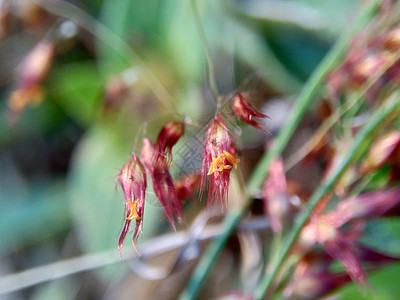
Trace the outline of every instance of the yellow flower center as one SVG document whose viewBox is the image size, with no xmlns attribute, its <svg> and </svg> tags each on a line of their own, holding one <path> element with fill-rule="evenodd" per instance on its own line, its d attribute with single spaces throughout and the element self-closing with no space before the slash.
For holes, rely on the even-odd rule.
<svg viewBox="0 0 400 300">
<path fill-rule="evenodd" d="M 125 219 L 130 220 L 134 218 L 138 221 L 142 219 L 141 218 L 138 214 L 137 211 L 137 206 L 139 202 L 139 199 L 138 199 L 135 201 L 134 202 L 129 199 L 130 211 L 130 212 L 129 216 Z"/>
<path fill-rule="evenodd" d="M 238 164 L 240 161 L 240 159 L 236 159 L 233 155 L 225 150 L 222 151 L 224 152 L 217 157 L 212 157 L 212 162 L 211 164 L 207 175 L 211 175 L 215 172 L 222 172 L 220 171 L 231 169 L 233 165 L 234 166 L 236 170 Z M 224 159 L 225 159 L 231 164 L 226 164 Z"/>
</svg>

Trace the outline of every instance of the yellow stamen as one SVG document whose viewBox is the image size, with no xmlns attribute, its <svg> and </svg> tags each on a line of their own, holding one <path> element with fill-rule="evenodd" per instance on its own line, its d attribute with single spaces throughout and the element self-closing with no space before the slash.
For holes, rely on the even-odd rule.
<svg viewBox="0 0 400 300">
<path fill-rule="evenodd" d="M 238 164 L 240 161 L 240 159 L 236 159 L 233 155 L 225 150 L 223 150 L 223 154 L 221 154 L 217 157 L 212 157 L 212 161 L 208 172 L 207 175 L 211 175 L 215 172 L 220 172 L 224 170 L 228 170 L 232 168 L 232 164 L 236 169 Z M 225 164 L 224 159 L 226 159 L 231 165 Z"/>
<path fill-rule="evenodd" d="M 138 214 L 137 211 L 137 206 L 139 202 L 139 199 L 135 200 L 137 201 L 132 202 L 130 198 L 129 200 L 130 210 L 130 215 L 125 219 L 130 220 L 134 218 L 138 221 L 142 219 L 141 218 Z"/>
<path fill-rule="evenodd" d="M 233 155 L 225 150 L 223 150 L 224 155 L 225 153 L 225 157 L 235 168 L 235 169 L 237 168 L 238 164 L 240 161 L 240 159 L 236 159 Z"/>
</svg>

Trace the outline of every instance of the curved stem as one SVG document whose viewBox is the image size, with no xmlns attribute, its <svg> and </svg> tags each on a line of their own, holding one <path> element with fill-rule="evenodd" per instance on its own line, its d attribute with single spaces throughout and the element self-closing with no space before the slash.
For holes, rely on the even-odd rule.
<svg viewBox="0 0 400 300">
<path fill-rule="evenodd" d="M 300 213 L 295 224 L 278 255 L 269 272 L 262 280 L 254 294 L 254 299 L 263 299 L 264 295 L 269 292 L 274 279 L 301 231 L 301 230 L 308 220 L 314 209 L 318 204 L 324 195 L 330 191 L 334 186 L 356 155 L 358 150 L 365 140 L 369 138 L 370 135 L 387 117 L 397 109 L 399 109 L 400 102 L 400 98 L 398 94 L 389 98 L 386 104 L 380 107 L 372 116 L 365 126 L 362 127 L 356 136 L 352 145 L 346 156 L 340 161 L 332 171 L 330 176 L 325 180 L 322 183 L 313 194 L 305 207 Z"/>
<path fill-rule="evenodd" d="M 211 55 L 211 53 L 206 37 L 203 27 L 200 21 L 200 17 L 196 2 L 196 0 L 191 0 L 191 4 L 194 16 L 194 22 L 200 38 L 204 53 L 206 57 L 208 68 L 208 79 L 210 87 L 211 92 L 213 96 L 214 101 L 217 102 L 217 101 L 219 94 L 216 82 L 215 75 L 215 70 Z"/>
<path fill-rule="evenodd" d="M 289 121 L 281 131 L 271 149 L 266 153 L 258 164 L 247 185 L 250 196 L 260 188 L 266 176 L 272 161 L 281 154 L 305 113 L 314 99 L 325 77 L 336 65 L 344 54 L 351 39 L 354 34 L 361 29 L 374 14 L 380 1 L 376 0 L 371 2 L 364 8 L 352 27 L 347 30 L 340 38 L 315 71 L 302 90 L 289 118 Z M 180 300 L 195 299 L 201 287 L 213 264 L 222 250 L 232 232 L 237 225 L 251 203 L 252 199 L 250 198 L 245 206 L 241 209 L 229 212 L 224 221 L 223 226 L 223 234 L 214 240 L 208 248 L 196 268 L 184 291 L 180 296 Z"/>
</svg>

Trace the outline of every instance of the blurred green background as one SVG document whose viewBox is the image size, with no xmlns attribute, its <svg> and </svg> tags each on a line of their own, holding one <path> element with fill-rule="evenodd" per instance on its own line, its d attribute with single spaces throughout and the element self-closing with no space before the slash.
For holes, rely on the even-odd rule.
<svg viewBox="0 0 400 300">
<path fill-rule="evenodd" d="M 214 109 L 206 79 L 206 62 L 189 1 L 163 0 L 137 0 L 37 1 L 1 1 L 0 80 L 0 252 L 0 281 L 13 273 L 68 258 L 110 250 L 118 262 L 117 239 L 123 220 L 123 196 L 115 181 L 119 169 L 129 157 L 136 137 L 141 134 L 144 122 L 148 122 L 145 133 L 154 140 L 160 128 L 166 121 L 184 116 L 203 122 Z M 340 33 L 346 29 L 357 9 L 358 1 L 343 0 L 263 1 L 207 1 L 198 1 L 199 13 L 215 66 L 216 78 L 220 93 L 229 94 L 238 89 L 253 91 L 261 101 L 273 97 L 289 97 L 295 95 Z M 132 274 L 125 261 L 5 294 L 3 299 L 98 299 L 111 297 L 113 289 L 128 289 L 117 284 Z M 15 88 L 18 65 L 37 43 L 48 37 L 54 40 L 56 50 L 50 71 L 41 83 L 45 93 L 43 102 L 38 105 L 28 105 L 14 123 L 9 122 L 8 98 Z M 365 241 L 394 255 L 400 255 L 400 238 L 394 240 L 400 233 L 400 223 L 394 219 L 373 223 Z M 372 275 L 371 280 L 377 294 L 366 299 L 398 299 L 400 288 L 396 280 L 400 265 L 394 264 Z M 162 216 L 162 210 L 149 193 L 146 208 L 143 241 L 170 230 Z M 342 299 L 364 299 L 356 287 L 352 285 L 341 290 Z M 123 86 L 113 94 L 112 81 Z M 193 214 L 198 207 L 188 208 Z M 278 119 L 286 116 L 270 116 Z M 126 248 L 132 248 L 127 241 Z"/>
</svg>

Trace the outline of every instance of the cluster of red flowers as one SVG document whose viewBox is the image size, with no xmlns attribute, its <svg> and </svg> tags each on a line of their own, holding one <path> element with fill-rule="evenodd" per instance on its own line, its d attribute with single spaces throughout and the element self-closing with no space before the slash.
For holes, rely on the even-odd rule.
<svg viewBox="0 0 400 300">
<path fill-rule="evenodd" d="M 182 201 L 186 198 L 194 198 L 193 193 L 199 178 L 197 174 L 190 174 L 178 181 L 174 181 L 169 170 L 172 160 L 172 148 L 185 133 L 185 122 L 169 122 L 162 128 L 154 144 L 148 138 L 144 138 L 141 154 L 142 164 L 135 152 L 123 167 L 118 177 L 118 181 L 123 189 L 125 200 L 125 212 L 126 220 L 118 244 L 119 252 L 121 253 L 124 240 L 128 232 L 132 219 L 137 220 L 133 236 L 133 244 L 136 249 L 137 239 L 142 231 L 145 201 L 145 194 L 147 186 L 146 175 L 146 169 L 150 176 L 155 194 L 159 200 L 166 216 L 175 231 L 175 217 L 180 224 L 183 220 Z M 235 157 L 235 148 L 222 113 L 218 113 L 216 117 L 210 122 L 204 145 L 204 155 L 201 172 L 201 191 L 208 187 L 208 205 L 213 205 L 216 201 L 220 201 L 222 206 L 226 205 L 231 170 L 238 167 L 240 160 Z M 237 92 L 232 99 L 232 110 L 235 115 L 246 123 L 262 130 L 266 131 L 261 125 L 260 119 L 268 117 L 256 110 L 248 103 L 246 93 Z"/>
<path fill-rule="evenodd" d="M 377 36 L 371 28 L 371 35 L 366 31 L 354 38 L 353 43 L 344 61 L 335 71 L 331 73 L 328 79 L 328 86 L 333 96 L 340 96 L 342 92 L 348 89 L 356 89 L 367 88 L 366 98 L 372 103 L 377 103 L 376 99 L 385 87 L 392 85 L 398 85 L 400 81 L 400 58 L 398 52 L 400 45 L 400 25 L 394 25 Z"/>
</svg>

